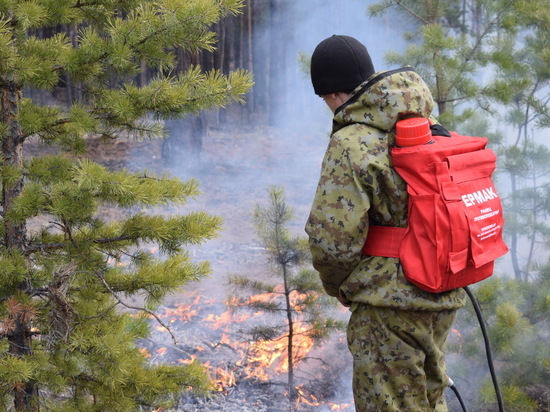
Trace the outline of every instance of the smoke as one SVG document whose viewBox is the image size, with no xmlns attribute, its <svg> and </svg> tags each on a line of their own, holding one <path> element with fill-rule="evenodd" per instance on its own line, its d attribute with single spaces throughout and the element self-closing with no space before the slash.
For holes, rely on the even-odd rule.
<svg viewBox="0 0 550 412">
<path fill-rule="evenodd" d="M 184 213 L 188 209 L 199 209 L 224 218 L 225 225 L 218 238 L 190 249 L 195 260 L 209 260 L 214 270 L 210 278 L 191 286 L 222 300 L 229 292 L 224 284 L 226 275 L 234 272 L 259 277 L 265 272 L 265 257 L 260 243 L 256 236 L 251 217 L 254 205 L 267 202 L 267 188 L 272 185 L 284 186 L 288 205 L 294 209 L 295 219 L 291 228 L 295 236 L 305 236 L 303 229 L 315 191 L 321 163 L 327 144 L 331 126 L 332 114 L 321 99 L 313 93 L 309 76 L 302 71 L 298 58 L 300 53 L 311 54 L 320 41 L 334 34 L 351 35 L 367 46 L 376 70 L 393 69 L 384 63 L 384 54 L 389 50 L 403 52 L 406 46 L 402 34 L 408 28 L 405 21 L 396 21 L 392 14 L 373 19 L 368 17 L 367 6 L 375 1 L 353 0 L 303 0 L 287 2 L 278 21 L 282 22 L 280 38 L 273 38 L 273 27 L 259 27 L 253 37 L 255 42 L 255 59 L 269 61 L 269 51 L 273 41 L 284 41 L 284 68 L 273 81 L 281 86 L 271 98 L 273 102 L 281 102 L 281 106 L 272 106 L 276 120 L 271 127 L 238 127 L 231 131 L 209 130 L 204 137 L 200 162 L 201 167 L 191 172 L 176 166 L 171 172 L 183 178 L 193 177 L 199 180 L 203 195 L 180 211 Z M 350 357 L 342 375 L 342 398 L 351 399 Z M 448 357 L 448 367 L 451 373 L 461 362 L 460 356 L 454 355 Z"/>
<path fill-rule="evenodd" d="M 403 27 L 407 26 L 406 21 L 395 24 L 388 17 L 370 18 L 367 10 L 368 6 L 377 1 L 345 0 L 308 0 L 310 1 L 287 2 L 285 11 L 294 18 L 282 19 L 296 23 L 283 29 L 289 33 L 284 38 L 292 40 L 285 45 L 286 54 L 284 66 L 288 69 L 281 74 L 287 82 L 288 106 L 278 108 L 280 121 L 278 126 L 284 128 L 290 126 L 300 129 L 310 130 L 320 124 L 325 128 L 330 127 L 331 115 L 324 103 L 313 92 L 309 76 L 303 73 L 297 63 L 298 54 L 303 53 L 310 55 L 320 41 L 335 34 L 348 35 L 356 38 L 367 46 L 376 71 L 388 69 L 384 61 L 384 54 L 391 49 L 398 52 L 403 51 L 406 45 L 402 39 Z"/>
<path fill-rule="evenodd" d="M 274 27 L 258 27 L 254 35 L 256 60 L 269 61 L 269 52 L 273 41 L 284 42 L 284 63 L 279 66 L 284 68 L 273 81 L 281 86 L 273 91 L 281 95 L 271 95 L 272 102 L 280 102 L 281 106 L 271 105 L 276 121 L 269 127 L 242 127 L 234 129 L 229 136 L 219 130 L 209 130 L 203 138 L 200 168 L 190 172 L 184 168 L 174 168 L 171 172 L 183 178 L 193 177 L 199 180 L 203 195 L 184 209 L 199 209 L 224 218 L 225 225 L 218 238 L 190 250 L 195 260 L 208 260 L 214 269 L 211 277 L 192 286 L 218 299 L 223 299 L 228 293 L 225 280 L 226 274 L 237 273 L 257 277 L 266 272 L 265 256 L 254 229 L 251 218 L 254 205 L 267 202 L 267 188 L 272 185 L 284 186 L 288 205 L 294 209 L 295 218 L 290 228 L 296 236 L 305 237 L 304 228 L 316 187 L 322 159 L 326 148 L 331 127 L 332 114 L 321 99 L 314 94 L 309 76 L 303 72 L 298 60 L 300 53 L 311 54 L 318 43 L 333 34 L 351 35 L 366 45 L 376 70 L 390 69 L 384 63 L 384 53 L 389 50 L 402 51 L 405 46 L 402 37 L 403 25 L 386 20 L 368 18 L 367 6 L 375 1 L 353 0 L 303 0 L 287 2 L 278 19 L 280 37 L 273 38 Z M 340 400 L 351 401 L 351 357 L 346 352 L 342 362 Z"/>
<path fill-rule="evenodd" d="M 190 205 L 225 219 L 225 226 L 219 237 L 193 250 L 198 257 L 204 256 L 213 263 L 215 279 L 223 277 L 224 273 L 257 271 L 243 255 L 258 246 L 250 216 L 255 205 L 267 199 L 267 188 L 272 185 L 284 186 L 288 202 L 296 213 L 291 229 L 296 236 L 306 236 L 303 230 L 316 187 L 322 159 L 326 148 L 331 127 L 332 114 L 323 101 L 313 93 L 309 75 L 303 72 L 298 60 L 300 53 L 311 54 L 318 43 L 333 34 L 343 34 L 355 37 L 367 46 L 376 70 L 390 69 L 384 64 L 384 53 L 389 50 L 402 51 L 406 45 L 402 39 L 403 24 L 395 24 L 388 18 L 369 19 L 367 6 L 375 1 L 353 0 L 309 0 L 296 2 L 281 2 L 285 8 L 279 10 L 278 27 L 257 26 L 254 35 L 254 59 L 260 63 L 255 67 L 265 67 L 270 58 L 270 49 L 274 42 L 284 42 L 284 63 L 279 65 L 283 70 L 275 74 L 280 77 L 272 80 L 279 88 L 272 89 L 271 103 L 280 102 L 281 106 L 272 105 L 275 122 L 269 127 L 261 127 L 261 123 L 233 128 L 227 136 L 227 128 L 222 124 L 223 133 L 210 129 L 203 138 L 202 151 L 200 155 L 200 168 L 190 171 L 181 166 L 173 168 L 172 173 L 185 179 L 191 177 L 198 179 L 204 195 Z M 219 293 L 225 292 L 221 282 L 216 282 Z M 229 250 L 229 258 L 217 259 L 220 255 Z M 256 77 L 262 77 L 263 73 L 255 73 Z"/>
</svg>

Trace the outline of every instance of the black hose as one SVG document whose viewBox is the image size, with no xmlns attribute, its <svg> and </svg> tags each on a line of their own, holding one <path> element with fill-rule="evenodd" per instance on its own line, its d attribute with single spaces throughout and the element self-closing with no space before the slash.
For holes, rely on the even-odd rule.
<svg viewBox="0 0 550 412">
<path fill-rule="evenodd" d="M 464 412 L 468 412 L 467 408 L 458 390 L 454 384 L 453 380 L 449 377 L 448 378 L 449 382 L 449 386 L 450 388 L 455 394 Z"/>
<path fill-rule="evenodd" d="M 498 383 L 493 363 L 492 354 L 486 326 L 485 322 L 480 309 L 478 301 L 467 286 L 462 288 L 465 290 L 473 304 L 482 332 L 485 344 L 486 354 L 489 368 L 494 387 L 498 405 L 499 412 L 504 412 L 504 409 L 502 397 Z"/>
</svg>

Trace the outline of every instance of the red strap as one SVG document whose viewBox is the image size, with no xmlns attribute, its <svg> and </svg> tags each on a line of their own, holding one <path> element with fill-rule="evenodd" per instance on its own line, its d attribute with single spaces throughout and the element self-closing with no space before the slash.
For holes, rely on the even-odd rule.
<svg viewBox="0 0 550 412">
<path fill-rule="evenodd" d="M 402 241 L 408 229 L 407 228 L 380 226 L 370 226 L 365 243 L 363 247 L 363 255 L 390 257 L 399 258 L 399 249 Z"/>
</svg>

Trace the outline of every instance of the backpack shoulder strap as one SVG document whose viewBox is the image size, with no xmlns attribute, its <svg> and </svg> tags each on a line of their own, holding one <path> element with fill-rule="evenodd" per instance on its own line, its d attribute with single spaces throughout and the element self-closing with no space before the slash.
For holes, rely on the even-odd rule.
<svg viewBox="0 0 550 412">
<path fill-rule="evenodd" d="M 439 124 L 432 124 L 434 125 L 430 125 L 430 129 L 433 136 L 438 136 L 451 137 L 451 134 L 446 128 Z"/>
<path fill-rule="evenodd" d="M 399 258 L 399 248 L 405 235 L 407 232 L 408 228 L 381 226 L 370 226 L 365 243 L 363 247 L 363 255 L 390 257 Z"/>
</svg>

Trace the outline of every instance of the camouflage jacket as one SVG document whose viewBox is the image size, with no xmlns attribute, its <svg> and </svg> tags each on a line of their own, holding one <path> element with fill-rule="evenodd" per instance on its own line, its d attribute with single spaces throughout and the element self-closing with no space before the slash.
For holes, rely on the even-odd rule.
<svg viewBox="0 0 550 412">
<path fill-rule="evenodd" d="M 337 109 L 333 122 L 333 130 L 323 162 L 321 174 L 311 212 L 306 225 L 314 266 L 319 273 L 326 292 L 332 296 L 338 296 L 350 302 L 362 302 L 376 306 L 391 307 L 409 310 L 441 310 L 461 307 L 464 303 L 464 292 L 460 290 L 437 294 L 422 291 L 405 279 L 399 259 L 361 255 L 370 224 L 403 227 L 407 226 L 407 191 L 405 183 L 393 168 L 389 150 L 394 143 L 394 126 L 397 121 L 412 114 L 418 116 L 430 117 L 434 104 L 430 91 L 415 71 L 410 68 L 402 68 L 397 70 L 377 73 L 355 89 L 349 100 Z"/>
</svg>

